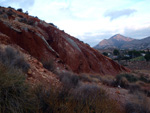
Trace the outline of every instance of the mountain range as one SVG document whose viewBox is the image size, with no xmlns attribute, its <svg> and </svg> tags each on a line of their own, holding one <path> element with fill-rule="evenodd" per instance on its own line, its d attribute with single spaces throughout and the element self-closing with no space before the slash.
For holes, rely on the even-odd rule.
<svg viewBox="0 0 150 113">
<path fill-rule="evenodd" d="M 120 34 L 117 34 L 108 39 L 105 39 L 100 42 L 99 41 L 99 45 L 98 43 L 94 48 L 99 49 L 107 49 L 111 48 L 122 49 L 128 49 L 133 50 L 133 49 L 137 50 L 141 50 L 145 49 L 150 48 L 150 37 L 148 37 L 141 39 L 135 39 L 128 37 L 126 37 Z"/>
</svg>

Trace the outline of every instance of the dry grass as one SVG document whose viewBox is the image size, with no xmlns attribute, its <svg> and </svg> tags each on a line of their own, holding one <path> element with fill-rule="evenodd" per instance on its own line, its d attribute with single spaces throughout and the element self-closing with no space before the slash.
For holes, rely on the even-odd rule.
<svg viewBox="0 0 150 113">
<path fill-rule="evenodd" d="M 34 95 L 31 91 L 27 83 L 25 83 L 25 76 L 22 71 L 20 71 L 17 69 L 13 68 L 9 68 L 0 63 L 0 113 L 35 113 L 36 106 L 35 97 Z"/>
<path fill-rule="evenodd" d="M 0 48 L 0 62 L 7 66 L 8 67 L 12 67 L 20 69 L 24 72 L 27 72 L 30 67 L 30 65 L 26 62 L 24 57 L 22 56 L 24 55 L 22 55 L 16 50 L 10 46 L 9 46 L 4 49 Z"/>
<path fill-rule="evenodd" d="M 38 95 L 38 99 L 40 103 L 40 113 L 50 113 L 48 112 L 57 113 L 121 113 L 119 105 L 116 102 L 116 101 L 109 99 L 108 96 L 105 91 L 98 87 L 99 86 L 91 85 L 85 85 L 86 84 L 79 86 L 79 87 L 69 91 L 64 89 L 57 91 L 53 89 L 45 90 L 42 88 L 38 89 L 36 94 Z"/>
<path fill-rule="evenodd" d="M 150 104 L 150 99 L 145 95 L 138 92 L 137 92 L 131 100 L 127 103 L 126 102 L 125 110 L 126 108 L 126 113 L 150 113 L 150 106 L 149 108 Z"/>
</svg>

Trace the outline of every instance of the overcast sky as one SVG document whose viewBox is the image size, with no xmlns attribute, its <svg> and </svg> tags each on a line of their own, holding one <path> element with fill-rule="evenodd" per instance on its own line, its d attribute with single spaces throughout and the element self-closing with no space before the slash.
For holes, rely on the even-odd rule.
<svg viewBox="0 0 150 113">
<path fill-rule="evenodd" d="M 11 6 L 15 8 L 16 9 L 21 7 L 24 11 L 28 11 L 30 15 L 36 16 L 41 19 L 46 21 L 47 22 L 52 22 L 62 30 L 63 30 L 67 33 L 78 38 L 86 43 L 90 44 L 92 46 L 98 44 L 101 40 L 105 38 L 109 39 L 112 35 L 119 34 L 117 33 L 130 37 L 140 39 L 140 38 L 144 38 L 148 36 L 150 36 L 150 0 L 0 0 L 0 6 L 4 6 L 6 7 Z"/>
</svg>

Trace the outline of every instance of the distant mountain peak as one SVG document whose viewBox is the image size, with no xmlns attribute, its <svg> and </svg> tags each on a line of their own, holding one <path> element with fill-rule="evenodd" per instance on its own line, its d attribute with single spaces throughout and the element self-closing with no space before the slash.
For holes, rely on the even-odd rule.
<svg viewBox="0 0 150 113">
<path fill-rule="evenodd" d="M 97 48 L 103 48 L 101 49 L 106 48 L 120 48 L 124 43 L 129 42 L 135 40 L 133 38 L 127 37 L 120 34 L 117 34 L 113 36 L 106 40 L 107 39 L 102 40 L 99 44 L 94 47 Z"/>
<path fill-rule="evenodd" d="M 150 50 L 150 37 L 148 37 L 141 39 L 135 39 L 128 37 L 126 37 L 120 34 L 117 34 L 113 36 L 108 39 L 105 39 L 100 42 L 99 41 L 99 45 L 98 43 L 94 48 L 99 49 L 115 49 L 113 48 L 122 49 L 129 49 L 134 50 L 132 49 L 141 50 L 149 48 Z"/>
<path fill-rule="evenodd" d="M 113 36 L 109 39 L 115 39 L 119 41 L 131 41 L 135 39 L 128 37 L 127 37 L 120 34 L 117 34 Z"/>
</svg>

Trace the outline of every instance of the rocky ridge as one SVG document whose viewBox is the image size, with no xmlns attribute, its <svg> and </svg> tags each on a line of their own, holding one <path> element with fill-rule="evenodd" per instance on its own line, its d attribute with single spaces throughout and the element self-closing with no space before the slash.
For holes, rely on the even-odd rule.
<svg viewBox="0 0 150 113">
<path fill-rule="evenodd" d="M 0 42 L 4 44 L 11 45 L 9 44 L 16 45 L 22 49 L 30 56 L 38 60 L 36 61 L 38 62 L 52 60 L 53 60 L 56 66 L 57 71 L 61 71 L 65 70 L 70 71 L 77 73 L 97 73 L 101 75 L 115 75 L 123 71 L 128 72 L 129 70 L 118 64 L 107 57 L 106 57 L 101 54 L 96 50 L 85 44 L 77 39 L 73 37 L 61 30 L 60 30 L 55 26 L 51 24 L 49 24 L 37 18 L 28 15 L 10 8 L 6 8 L 0 7 Z"/>
</svg>

